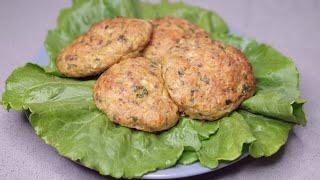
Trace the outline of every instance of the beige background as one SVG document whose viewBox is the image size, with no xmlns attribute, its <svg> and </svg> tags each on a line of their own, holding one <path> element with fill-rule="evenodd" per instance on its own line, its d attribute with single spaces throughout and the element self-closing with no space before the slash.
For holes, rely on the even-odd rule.
<svg viewBox="0 0 320 180">
<path fill-rule="evenodd" d="M 295 127 L 285 148 L 273 157 L 255 160 L 248 158 L 236 164 L 219 171 L 201 176 L 194 177 L 194 179 L 301 179 L 320 179 L 320 105 L 320 78 L 319 74 L 320 60 L 320 0 L 261 0 L 257 1 L 249 0 L 202 0 L 194 1 L 188 0 L 186 2 L 204 7 L 218 12 L 228 23 L 248 36 L 253 37 L 260 41 L 270 44 L 288 56 L 292 57 L 301 73 L 301 85 L 302 97 L 309 102 L 304 106 L 309 121 L 307 127 Z M 46 179 L 50 180 L 61 179 L 105 179 L 94 172 L 80 166 L 58 155 L 53 148 L 49 147 L 37 137 L 25 118 L 23 113 L 11 111 L 9 113 L 0 108 L 0 179 Z M 0 65 L 0 92 L 3 93 L 4 81 L 13 69 L 24 64 L 32 59 L 43 45 L 47 30 L 55 27 L 55 21 L 60 8 L 69 6 L 71 2 L 64 0 L 0 0 L 0 50 L 1 54 Z"/>
</svg>

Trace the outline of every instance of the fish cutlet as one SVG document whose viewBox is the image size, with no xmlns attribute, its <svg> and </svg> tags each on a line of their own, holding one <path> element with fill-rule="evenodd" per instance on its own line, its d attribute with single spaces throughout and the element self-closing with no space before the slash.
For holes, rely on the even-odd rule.
<svg viewBox="0 0 320 180">
<path fill-rule="evenodd" d="M 94 88 L 94 99 L 96 104 L 99 109 L 106 113 L 110 120 L 123 126 L 140 130 L 151 132 L 159 131 L 168 129 L 176 124 L 179 117 L 178 112 L 178 108 L 175 103 L 171 100 L 161 77 L 161 69 L 159 64 L 141 57 L 123 60 L 119 63 L 114 65 L 101 75 L 97 81 Z"/>
<path fill-rule="evenodd" d="M 224 116 L 236 109 L 242 101 L 252 96 L 255 92 L 255 79 L 250 65 L 244 54 L 239 50 L 234 47 L 206 38 L 194 38 L 180 41 L 175 47 L 171 48 L 170 52 L 164 57 L 162 71 L 163 78 L 169 93 L 174 102 L 178 105 L 180 111 L 184 112 L 192 118 L 210 120 L 214 120 Z"/>
<path fill-rule="evenodd" d="M 99 74 L 103 72 L 112 65 L 118 62 L 122 59 L 139 56 L 140 53 L 148 43 L 150 39 L 152 31 L 152 25 L 148 21 L 137 19 L 122 17 L 116 17 L 118 18 L 102 20 L 91 27 L 88 32 L 76 38 L 73 42 L 62 49 L 56 61 L 58 70 L 65 76 L 70 77 L 78 78 L 92 76 Z"/>
</svg>

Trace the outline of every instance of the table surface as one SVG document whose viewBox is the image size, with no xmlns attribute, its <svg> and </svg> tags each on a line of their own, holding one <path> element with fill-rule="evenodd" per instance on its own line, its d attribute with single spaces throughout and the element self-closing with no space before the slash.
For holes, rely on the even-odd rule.
<svg viewBox="0 0 320 180">
<path fill-rule="evenodd" d="M 320 179 L 320 110 L 320 76 L 318 76 L 320 64 L 320 0 L 284 0 L 280 1 L 274 0 L 262 0 L 258 1 L 246 0 L 226 0 L 222 1 L 214 0 L 204 0 L 198 1 L 186 0 L 187 3 L 201 6 L 217 12 L 225 19 L 227 23 L 238 29 L 246 35 L 255 38 L 259 41 L 270 44 L 294 60 L 301 74 L 301 85 L 302 98 L 306 99 L 305 110 L 308 120 L 307 127 L 296 126 L 290 135 L 287 145 L 272 157 L 259 159 L 248 158 L 231 166 L 215 172 L 193 177 L 192 179 L 314 179 Z M 7 112 L 0 107 L 0 179 L 46 179 L 50 180 L 57 179 L 107 179 L 95 172 L 80 166 L 58 155 L 56 151 L 37 137 L 25 117 L 24 113 L 11 111 Z M 64 0 L 51 1 L 47 0 L 12 0 L 0 2 L 0 49 L 1 53 L 0 68 L 0 93 L 4 92 L 4 82 L 12 70 L 30 61 L 43 45 L 47 30 L 55 27 L 56 18 L 61 8 L 70 6 L 71 2 Z"/>
</svg>

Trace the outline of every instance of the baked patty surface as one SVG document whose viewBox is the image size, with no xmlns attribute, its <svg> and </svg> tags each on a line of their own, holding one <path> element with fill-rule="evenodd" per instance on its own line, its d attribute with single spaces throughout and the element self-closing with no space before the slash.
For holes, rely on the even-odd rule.
<svg viewBox="0 0 320 180">
<path fill-rule="evenodd" d="M 178 42 L 182 39 L 188 38 L 201 37 L 208 37 L 208 34 L 201 28 L 196 25 L 191 23 L 186 20 L 176 17 L 168 16 L 162 18 L 156 19 L 152 21 L 153 29 L 151 40 L 149 44 L 145 49 L 143 55 L 148 58 L 156 61 L 160 63 L 163 57 L 168 51 L 171 48 Z"/>
</svg>

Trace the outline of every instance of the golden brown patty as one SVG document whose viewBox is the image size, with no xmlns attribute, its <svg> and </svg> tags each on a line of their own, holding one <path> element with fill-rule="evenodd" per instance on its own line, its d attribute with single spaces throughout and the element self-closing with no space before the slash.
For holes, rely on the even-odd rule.
<svg viewBox="0 0 320 180">
<path fill-rule="evenodd" d="M 175 17 L 163 17 L 165 18 L 156 19 L 152 21 L 153 29 L 151 40 L 149 44 L 144 51 L 144 56 L 150 59 L 156 60 L 161 64 L 161 60 L 168 50 L 174 46 L 180 40 L 185 38 L 200 37 L 208 37 L 208 34 L 204 30 L 197 26 L 183 19 Z"/>
<path fill-rule="evenodd" d="M 106 113 L 111 120 L 123 126 L 124 126 L 150 132 L 165 130 L 175 125 L 178 120 L 178 108 L 170 98 L 161 77 L 161 69 L 158 64 L 141 57 L 138 58 L 126 59 L 117 64 L 114 65 L 101 75 L 97 81 L 94 88 L 94 99 L 96 104 L 99 109 Z"/>
<path fill-rule="evenodd" d="M 164 59 L 162 71 L 163 77 L 171 97 L 179 107 L 180 110 L 183 111 L 192 118 L 200 119 L 213 120 L 217 119 L 231 112 L 238 107 L 241 102 L 254 94 L 255 90 L 255 81 L 251 67 L 244 55 L 236 48 L 205 38 L 181 40 L 175 47 L 171 49 L 168 55 Z"/>
<path fill-rule="evenodd" d="M 152 29 L 152 25 L 148 22 L 143 20 L 126 18 L 124 17 L 118 17 L 118 18 L 103 20 L 92 26 L 88 32 L 75 39 L 71 44 L 62 49 L 57 59 L 57 66 L 59 71 L 66 76 L 71 77 L 83 77 L 95 75 L 101 73 L 115 63 L 119 62 L 123 58 L 134 57 L 138 56 L 140 52 L 150 40 Z"/>
</svg>

